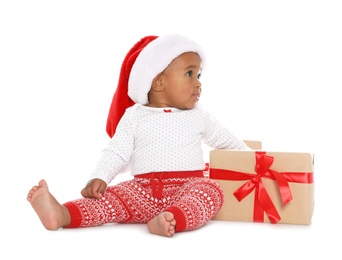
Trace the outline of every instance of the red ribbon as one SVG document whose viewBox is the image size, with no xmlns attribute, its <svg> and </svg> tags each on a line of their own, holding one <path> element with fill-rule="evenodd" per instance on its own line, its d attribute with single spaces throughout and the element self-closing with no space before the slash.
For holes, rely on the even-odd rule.
<svg viewBox="0 0 342 260">
<path fill-rule="evenodd" d="M 210 178 L 214 179 L 233 180 L 249 180 L 234 192 L 235 197 L 240 201 L 242 200 L 255 189 L 254 204 L 254 209 L 253 222 L 264 222 L 264 211 L 272 224 L 278 223 L 281 218 L 266 190 L 262 182 L 262 178 L 266 178 L 275 180 L 277 184 L 284 206 L 292 200 L 292 194 L 288 182 L 305 183 L 313 183 L 313 172 L 278 172 L 271 169 L 270 168 L 275 158 L 262 151 L 256 151 L 255 156 L 256 160 L 255 169 L 256 174 L 245 173 L 221 169 L 210 168 Z"/>
</svg>

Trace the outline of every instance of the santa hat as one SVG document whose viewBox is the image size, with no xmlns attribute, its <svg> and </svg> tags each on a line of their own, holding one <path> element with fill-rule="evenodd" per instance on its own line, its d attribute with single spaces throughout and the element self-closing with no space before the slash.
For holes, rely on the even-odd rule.
<svg viewBox="0 0 342 260">
<path fill-rule="evenodd" d="M 137 103 L 144 105 L 148 104 L 148 93 L 150 90 L 152 82 L 156 75 L 161 72 L 176 58 L 180 55 L 186 52 L 195 52 L 199 54 L 202 60 L 202 67 L 204 56 L 201 47 L 195 42 L 183 36 L 175 34 L 169 34 L 171 35 L 159 36 L 147 36 L 143 38 L 132 47 L 124 59 L 121 69 L 117 88 L 114 94 L 108 116 L 106 130 L 109 136 L 112 137 L 121 118 L 127 108 Z"/>
</svg>

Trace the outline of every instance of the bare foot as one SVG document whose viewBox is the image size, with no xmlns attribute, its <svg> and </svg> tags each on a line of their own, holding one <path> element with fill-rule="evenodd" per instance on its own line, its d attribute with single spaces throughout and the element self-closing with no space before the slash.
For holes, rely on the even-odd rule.
<svg viewBox="0 0 342 260">
<path fill-rule="evenodd" d="M 48 190 L 48 186 L 45 180 L 41 180 L 37 186 L 33 186 L 29 192 L 27 196 L 27 200 L 28 200 L 40 219 L 44 227 L 49 230 L 56 230 L 62 227 L 66 226 L 70 224 L 71 220 L 69 212 L 66 207 L 60 204 L 55 198 Z"/>
<path fill-rule="evenodd" d="M 170 212 L 163 212 L 158 215 L 148 222 L 147 226 L 150 233 L 163 236 L 169 237 L 173 236 L 175 232 L 176 220 L 174 219 L 174 215 Z"/>
</svg>

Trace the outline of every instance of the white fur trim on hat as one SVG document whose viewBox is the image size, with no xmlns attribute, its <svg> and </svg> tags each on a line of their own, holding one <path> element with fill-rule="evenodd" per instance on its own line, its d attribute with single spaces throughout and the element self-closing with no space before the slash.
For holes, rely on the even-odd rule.
<svg viewBox="0 0 342 260">
<path fill-rule="evenodd" d="M 186 52 L 197 52 L 201 58 L 203 65 L 204 55 L 202 49 L 196 42 L 180 35 L 170 34 L 171 35 L 160 36 L 148 44 L 139 54 L 131 69 L 128 85 L 128 96 L 135 102 L 144 105 L 148 103 L 148 93 L 150 90 L 154 77 L 161 72 L 176 58 L 180 55 Z"/>
</svg>

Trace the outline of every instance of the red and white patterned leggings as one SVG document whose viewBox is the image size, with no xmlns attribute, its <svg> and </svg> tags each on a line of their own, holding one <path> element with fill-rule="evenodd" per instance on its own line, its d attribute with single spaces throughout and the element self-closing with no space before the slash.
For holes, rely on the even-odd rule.
<svg viewBox="0 0 342 260">
<path fill-rule="evenodd" d="M 135 176 L 132 180 L 122 182 L 113 186 L 109 186 L 101 199 L 96 199 L 82 198 L 71 201 L 64 204 L 70 212 L 72 221 L 68 228 L 97 226 L 109 223 L 146 223 L 163 211 L 168 211 L 173 213 L 176 221 L 176 232 L 192 230 L 196 229 L 206 224 L 219 210 L 222 206 L 223 202 L 223 192 L 219 185 L 213 180 L 203 177 L 203 171 L 188 172 L 168 172 L 144 174 Z"/>
</svg>

